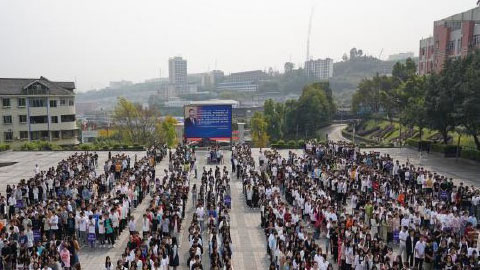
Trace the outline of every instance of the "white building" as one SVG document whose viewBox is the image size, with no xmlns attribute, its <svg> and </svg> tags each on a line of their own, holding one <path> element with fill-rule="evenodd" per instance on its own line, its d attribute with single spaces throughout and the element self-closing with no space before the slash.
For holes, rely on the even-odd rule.
<svg viewBox="0 0 480 270">
<path fill-rule="evenodd" d="M 1 104 L 0 143 L 7 143 L 40 140 L 51 141 L 63 145 L 77 144 L 78 130 L 76 124 L 74 82 L 53 82 L 41 76 L 39 79 L 22 79 L 0 78 L 0 94 Z"/>
<path fill-rule="evenodd" d="M 176 94 L 185 94 L 189 92 L 187 73 L 187 61 L 180 57 L 174 57 L 169 59 L 169 83 L 174 86 Z"/>
<path fill-rule="evenodd" d="M 325 59 L 309 60 L 305 62 L 305 71 L 308 77 L 313 78 L 317 80 L 323 81 L 327 80 L 332 77 L 333 77 L 333 59 L 327 58 Z"/>
<path fill-rule="evenodd" d="M 414 52 L 402 52 L 404 53 L 400 53 L 389 55 L 388 60 L 389 61 L 400 61 L 405 60 L 409 58 L 414 58 Z"/>
</svg>

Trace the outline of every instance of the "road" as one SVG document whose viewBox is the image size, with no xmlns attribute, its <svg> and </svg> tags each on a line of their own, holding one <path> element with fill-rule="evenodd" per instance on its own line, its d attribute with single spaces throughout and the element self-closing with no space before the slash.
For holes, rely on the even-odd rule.
<svg viewBox="0 0 480 270">
<path fill-rule="evenodd" d="M 328 136 L 329 140 L 338 141 L 349 141 L 348 139 L 344 138 L 341 132 L 347 125 L 345 124 L 332 124 L 332 125 L 325 127 L 319 130 L 319 133 L 322 134 L 328 134 Z"/>
</svg>

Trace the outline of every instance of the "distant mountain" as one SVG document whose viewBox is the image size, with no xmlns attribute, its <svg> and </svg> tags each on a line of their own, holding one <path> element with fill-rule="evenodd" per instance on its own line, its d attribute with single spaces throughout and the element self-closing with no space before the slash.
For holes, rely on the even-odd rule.
<svg viewBox="0 0 480 270">
<path fill-rule="evenodd" d="M 76 102 L 97 102 L 101 104 L 105 108 L 113 107 L 115 105 L 117 98 L 121 96 L 126 98 L 134 102 L 144 103 L 148 103 L 148 99 L 152 94 L 156 94 L 159 88 L 159 82 L 144 82 L 118 87 L 109 87 L 97 90 L 92 90 L 85 92 L 77 94 L 76 98 Z"/>
</svg>

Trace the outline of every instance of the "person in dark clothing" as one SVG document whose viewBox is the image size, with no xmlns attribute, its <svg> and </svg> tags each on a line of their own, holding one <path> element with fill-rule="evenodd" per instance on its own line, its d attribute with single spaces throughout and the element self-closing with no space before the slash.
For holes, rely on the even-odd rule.
<svg viewBox="0 0 480 270">
<path fill-rule="evenodd" d="M 411 268 L 414 264 L 414 254 L 416 242 L 419 240 L 415 237 L 414 236 L 414 231 L 412 230 L 411 229 L 409 237 L 407 237 L 406 244 L 407 262 Z"/>
</svg>

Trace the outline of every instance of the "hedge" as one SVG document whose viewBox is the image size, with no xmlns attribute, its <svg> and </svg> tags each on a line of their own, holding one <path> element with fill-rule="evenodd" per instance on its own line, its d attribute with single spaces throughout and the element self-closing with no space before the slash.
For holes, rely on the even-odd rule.
<svg viewBox="0 0 480 270">
<path fill-rule="evenodd" d="M 476 150 L 472 150 L 462 149 L 461 153 L 460 154 L 461 157 L 467 159 L 478 161 L 480 161 L 480 151 Z"/>
<path fill-rule="evenodd" d="M 27 142 L 20 146 L 20 150 L 25 151 L 45 151 L 62 150 L 62 147 L 56 144 L 50 142 L 44 141 L 34 141 L 32 142 Z"/>
<path fill-rule="evenodd" d="M 305 141 L 303 139 L 299 139 L 301 140 L 298 140 L 297 145 L 299 148 L 303 148 L 305 145 Z"/>
<path fill-rule="evenodd" d="M 10 145 L 8 144 L 0 144 L 0 152 L 9 150 L 10 149 Z"/>
<path fill-rule="evenodd" d="M 292 140 L 288 141 L 287 147 L 290 148 L 296 148 L 297 146 L 297 142 L 295 140 Z"/>
<path fill-rule="evenodd" d="M 294 149 L 301 148 L 304 146 L 305 142 L 303 139 L 301 139 L 297 141 L 293 140 L 289 140 L 287 143 L 283 140 L 273 141 L 270 143 L 270 147 L 272 148 L 279 149 Z"/>
<path fill-rule="evenodd" d="M 42 141 L 36 141 L 32 142 L 27 142 L 21 145 L 19 149 L 22 151 L 54 151 L 58 150 L 71 151 L 109 151 L 113 150 L 118 151 L 143 151 L 145 150 L 143 146 L 136 144 L 132 145 L 124 144 L 110 144 L 106 143 L 92 144 L 90 143 L 75 145 L 60 146 L 56 144 L 50 142 Z"/>
</svg>

